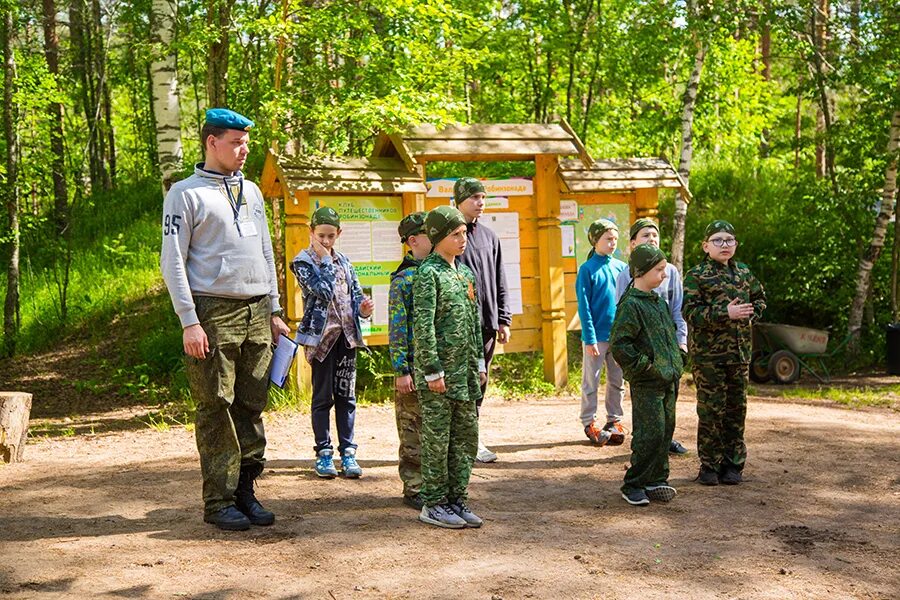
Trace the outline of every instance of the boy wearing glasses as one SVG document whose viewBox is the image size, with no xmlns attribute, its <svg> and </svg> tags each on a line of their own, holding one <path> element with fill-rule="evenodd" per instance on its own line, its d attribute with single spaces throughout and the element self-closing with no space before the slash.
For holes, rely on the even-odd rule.
<svg viewBox="0 0 900 600">
<path fill-rule="evenodd" d="M 698 479 L 702 485 L 736 485 L 742 481 L 741 475 L 746 459 L 744 428 L 746 413 L 746 392 L 751 354 L 751 323 L 761 317 L 766 305 L 763 287 L 746 265 L 735 261 L 734 256 L 738 244 L 733 226 L 726 221 L 716 220 L 707 225 L 703 247 L 708 258 L 687 272 L 684 279 L 683 315 L 690 328 L 689 351 L 693 363 L 692 372 L 697 391 L 698 433 L 698 453 L 701 463 Z"/>
</svg>

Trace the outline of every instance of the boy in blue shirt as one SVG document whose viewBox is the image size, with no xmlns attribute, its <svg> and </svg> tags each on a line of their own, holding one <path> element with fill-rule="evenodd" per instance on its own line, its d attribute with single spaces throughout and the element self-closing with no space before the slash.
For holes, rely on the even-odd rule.
<svg viewBox="0 0 900 600">
<path fill-rule="evenodd" d="M 609 337 L 616 310 L 616 283 L 618 275 L 627 269 L 627 265 L 612 256 L 618 242 L 618 228 L 614 222 L 604 219 L 599 219 L 591 224 L 588 233 L 589 243 L 593 246 L 586 261 L 579 269 L 576 281 L 576 294 L 582 329 L 583 358 L 582 400 L 580 417 L 586 436 L 597 445 L 621 445 L 624 441 L 624 431 L 620 423 L 623 415 L 624 384 L 622 370 L 609 352 Z M 601 429 L 596 422 L 599 380 L 604 363 L 607 369 L 606 410 L 606 423 Z"/>
</svg>

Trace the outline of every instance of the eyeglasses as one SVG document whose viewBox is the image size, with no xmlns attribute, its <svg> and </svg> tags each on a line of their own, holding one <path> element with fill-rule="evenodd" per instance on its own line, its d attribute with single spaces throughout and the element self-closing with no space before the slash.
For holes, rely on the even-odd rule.
<svg viewBox="0 0 900 600">
<path fill-rule="evenodd" d="M 739 243 L 737 239 L 733 238 L 717 238 L 708 240 L 713 245 L 718 248 L 727 247 L 736 247 Z"/>
</svg>

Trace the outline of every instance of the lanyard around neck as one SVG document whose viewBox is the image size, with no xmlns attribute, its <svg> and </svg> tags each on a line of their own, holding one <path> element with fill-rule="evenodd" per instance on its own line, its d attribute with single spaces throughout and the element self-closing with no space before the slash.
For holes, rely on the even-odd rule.
<svg viewBox="0 0 900 600">
<path fill-rule="evenodd" d="M 236 200 L 231 188 L 226 179 L 223 178 L 226 194 L 234 214 L 235 221 L 239 221 L 240 212 L 243 202 L 243 179 L 239 179 L 239 190 Z"/>
</svg>

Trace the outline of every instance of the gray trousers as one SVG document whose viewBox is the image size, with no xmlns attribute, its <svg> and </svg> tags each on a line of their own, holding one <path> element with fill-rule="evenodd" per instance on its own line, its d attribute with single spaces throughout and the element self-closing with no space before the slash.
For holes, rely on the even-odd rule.
<svg viewBox="0 0 900 600">
<path fill-rule="evenodd" d="M 583 426 L 587 426 L 595 419 L 598 406 L 598 391 L 601 372 L 605 362 L 607 370 L 606 404 L 606 422 L 620 421 L 623 416 L 624 387 L 622 370 L 609 351 L 609 344 L 605 342 L 598 342 L 599 356 L 590 356 L 583 344 L 583 367 L 581 411 L 580 418 Z"/>
</svg>

